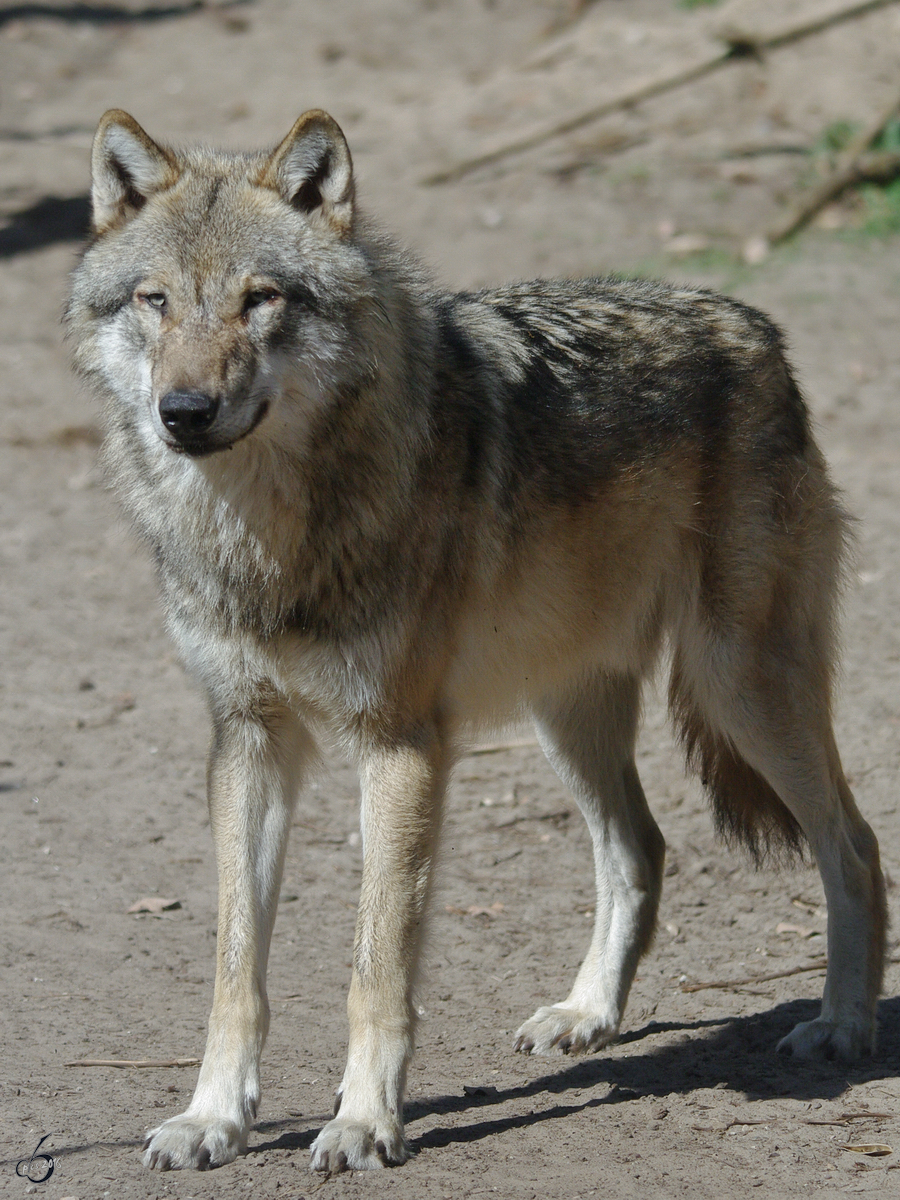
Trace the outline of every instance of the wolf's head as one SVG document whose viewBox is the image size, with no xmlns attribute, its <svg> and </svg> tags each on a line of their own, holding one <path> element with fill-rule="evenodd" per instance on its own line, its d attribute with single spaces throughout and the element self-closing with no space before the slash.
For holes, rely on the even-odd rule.
<svg viewBox="0 0 900 1200">
<path fill-rule="evenodd" d="M 276 441 L 316 406 L 317 399 L 352 380 L 347 373 L 365 371 L 365 356 L 354 332 L 373 294 L 372 270 L 355 236 L 354 182 L 350 154 L 341 129 L 322 111 L 306 112 L 272 153 L 233 155 L 203 150 L 177 153 L 154 142 L 128 113 L 112 109 L 100 121 L 92 151 L 94 237 L 75 276 L 69 318 L 77 366 L 128 412 L 128 424 L 150 444 L 197 458 L 225 450 L 254 432 Z"/>
</svg>

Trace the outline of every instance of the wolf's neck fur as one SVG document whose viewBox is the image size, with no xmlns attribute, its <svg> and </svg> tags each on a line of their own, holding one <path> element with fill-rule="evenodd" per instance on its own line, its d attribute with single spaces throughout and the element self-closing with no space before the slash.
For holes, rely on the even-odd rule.
<svg viewBox="0 0 900 1200">
<path fill-rule="evenodd" d="M 302 440 L 266 436 L 265 425 L 229 450 L 199 460 L 176 454 L 114 404 L 109 406 L 105 458 L 111 477 L 138 529 L 154 550 L 169 610 L 207 621 L 213 612 L 222 631 L 246 631 L 266 637 L 291 627 L 314 636 L 343 635 L 372 617 L 373 609 L 387 610 L 393 582 L 401 571 L 428 576 L 428 563 L 409 561 L 410 531 L 430 519 L 412 500 L 416 484 L 436 454 L 428 398 L 435 386 L 422 365 L 434 359 L 432 354 L 411 355 L 401 336 L 413 319 L 419 332 L 433 324 L 426 301 L 395 282 L 379 294 L 379 305 L 366 305 L 358 315 L 355 334 L 369 352 L 363 377 L 342 383 L 320 398 Z"/>
</svg>

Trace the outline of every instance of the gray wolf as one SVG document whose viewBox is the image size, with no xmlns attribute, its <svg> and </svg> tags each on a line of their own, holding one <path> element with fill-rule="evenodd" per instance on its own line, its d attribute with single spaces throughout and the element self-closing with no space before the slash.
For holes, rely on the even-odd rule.
<svg viewBox="0 0 900 1200">
<path fill-rule="evenodd" d="M 67 321 L 77 367 L 104 399 L 106 468 L 135 526 L 154 553 L 173 639 L 207 693 L 212 722 L 208 796 L 219 877 L 217 972 L 205 1057 L 190 1107 L 148 1134 L 144 1161 L 153 1168 L 218 1167 L 243 1151 L 260 1096 L 259 1064 L 268 1025 L 265 972 L 292 806 L 324 736 L 339 739 L 359 763 L 364 861 L 349 997 L 349 1052 L 333 1118 L 313 1142 L 311 1168 L 330 1172 L 403 1163 L 409 1155 L 401 1113 L 414 1032 L 413 991 L 445 784 L 455 758 L 477 732 L 530 714 L 546 753 L 584 812 L 595 846 L 597 902 L 593 940 L 568 996 L 540 1008 L 519 1029 L 514 1048 L 527 1053 L 596 1051 L 616 1037 L 638 960 L 652 942 L 665 852 L 634 766 L 641 683 L 665 648 L 671 656 L 670 705 L 690 762 L 702 773 L 720 830 L 761 857 L 769 847 L 810 847 L 828 900 L 828 969 L 820 1015 L 789 1032 L 778 1049 L 801 1058 L 853 1058 L 872 1051 L 887 921 L 878 847 L 845 781 L 830 722 L 836 613 L 848 528 L 775 327 L 756 310 L 702 290 L 601 279 L 529 283 L 455 295 L 443 291 L 359 213 L 347 141 L 328 114 L 307 112 L 274 151 L 242 155 L 161 147 L 123 111 L 104 115 L 92 150 L 94 234 L 75 273 Z"/>
</svg>

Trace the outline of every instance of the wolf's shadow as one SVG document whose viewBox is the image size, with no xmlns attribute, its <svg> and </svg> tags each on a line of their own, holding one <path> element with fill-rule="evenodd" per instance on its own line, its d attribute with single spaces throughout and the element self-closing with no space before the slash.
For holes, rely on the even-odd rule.
<svg viewBox="0 0 900 1200">
<path fill-rule="evenodd" d="M 819 1013 L 819 1001 L 792 1000 L 765 1012 L 732 1018 L 649 1024 L 623 1034 L 618 1044 L 648 1043 L 645 1053 L 618 1056 L 601 1053 L 569 1063 L 560 1058 L 560 1068 L 517 1087 L 469 1086 L 461 1096 L 442 1095 L 408 1102 L 404 1112 L 413 1149 L 417 1150 L 477 1141 L 517 1128 L 525 1128 L 606 1105 L 616 1105 L 650 1096 L 686 1095 L 694 1091 L 723 1084 L 730 1091 L 743 1093 L 749 1102 L 784 1097 L 800 1100 L 836 1099 L 855 1083 L 896 1076 L 900 1071 L 900 997 L 892 997 L 878 1005 L 879 1041 L 876 1057 L 851 1065 L 836 1063 L 812 1064 L 774 1054 L 774 1045 L 798 1022 L 814 1018 Z M 311 1131 L 299 1132 L 286 1131 L 290 1122 L 261 1122 L 256 1128 L 264 1135 L 286 1130 L 279 1136 L 250 1147 L 249 1154 L 278 1149 L 307 1149 L 328 1115 L 322 1114 Z M 463 1125 L 438 1126 L 416 1136 L 413 1125 L 424 1118 L 468 1112 L 476 1113 L 484 1109 L 502 1110 Z M 504 1103 L 542 1097 L 555 1099 L 527 1113 L 501 1114 Z M 652 1046 L 653 1037 L 670 1032 L 696 1033 L 673 1044 Z M 580 1092 L 606 1083 L 610 1090 L 584 1099 Z M 579 1093 L 578 1098 L 565 1103 L 566 1093 Z"/>
</svg>

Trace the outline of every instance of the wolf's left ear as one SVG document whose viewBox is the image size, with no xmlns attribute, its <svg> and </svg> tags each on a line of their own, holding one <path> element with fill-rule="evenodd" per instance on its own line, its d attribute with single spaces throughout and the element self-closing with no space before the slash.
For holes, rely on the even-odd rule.
<svg viewBox="0 0 900 1200">
<path fill-rule="evenodd" d="M 141 209 L 151 195 L 172 185 L 179 176 L 174 155 L 156 144 L 130 115 L 121 110 L 113 109 L 105 113 L 99 124 L 92 147 L 92 202 L 94 229 L 98 233 L 125 222 Z"/>
<path fill-rule="evenodd" d="M 354 210 L 354 185 L 351 155 L 344 135 L 337 123 L 323 110 L 311 110 L 300 117 L 266 164 L 259 178 L 259 184 L 275 189 L 292 207 L 306 213 L 319 214 L 339 233 L 350 232 Z"/>
</svg>

